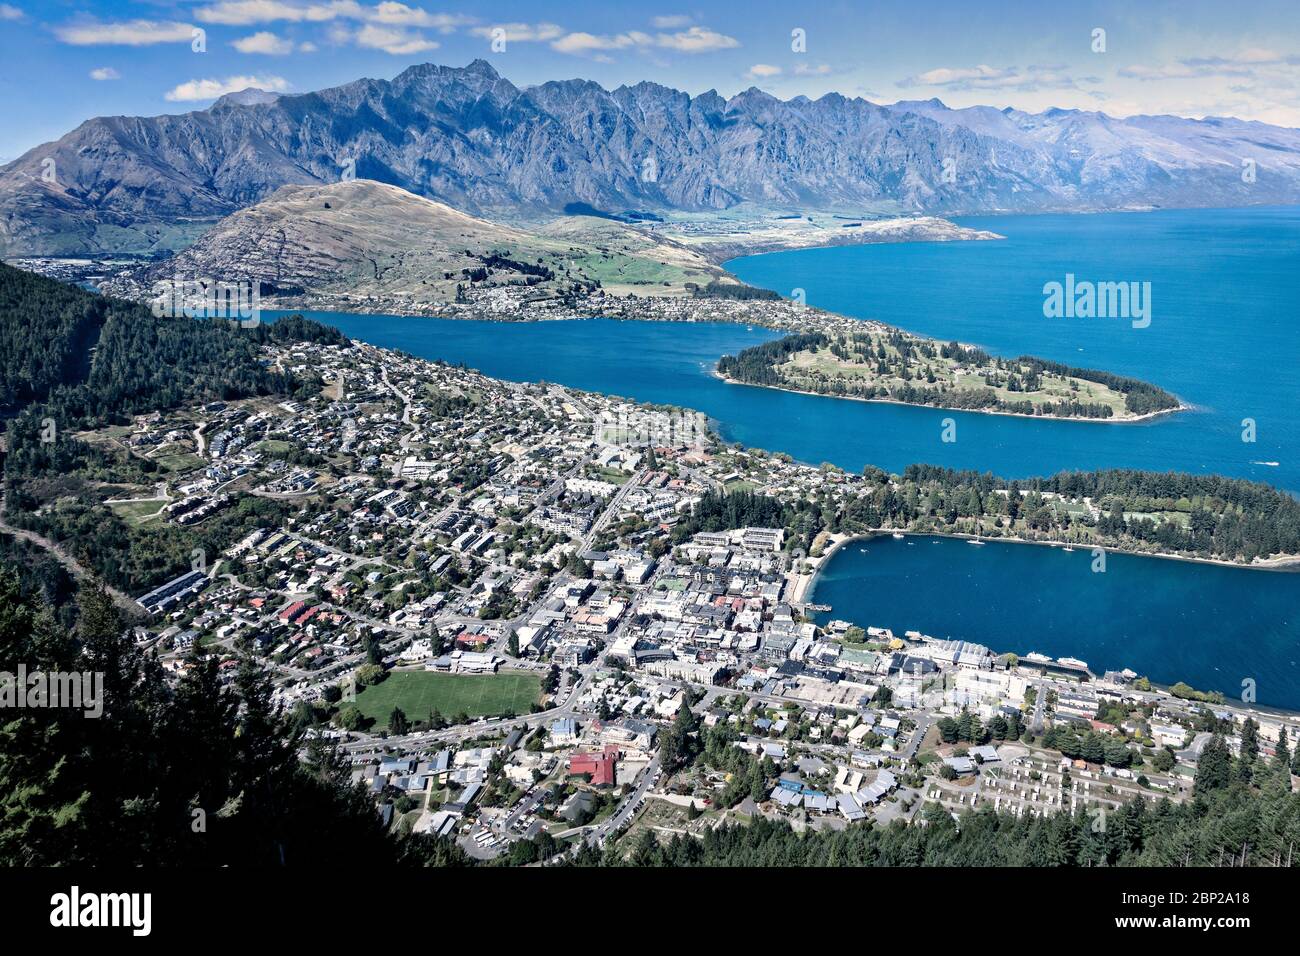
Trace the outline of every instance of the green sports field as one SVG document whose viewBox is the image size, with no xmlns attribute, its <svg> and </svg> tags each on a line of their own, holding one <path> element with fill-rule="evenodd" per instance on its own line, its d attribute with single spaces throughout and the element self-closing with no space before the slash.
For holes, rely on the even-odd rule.
<svg viewBox="0 0 1300 956">
<path fill-rule="evenodd" d="M 400 707 L 411 722 L 427 719 L 431 710 L 436 710 L 445 718 L 464 712 L 472 717 L 495 716 L 509 713 L 525 714 L 540 697 L 540 675 L 524 672 L 508 672 L 492 675 L 459 675 L 420 671 L 394 671 L 380 684 L 369 686 L 357 694 L 356 706 L 366 717 L 374 719 L 376 728 L 386 726 L 393 707 Z"/>
</svg>

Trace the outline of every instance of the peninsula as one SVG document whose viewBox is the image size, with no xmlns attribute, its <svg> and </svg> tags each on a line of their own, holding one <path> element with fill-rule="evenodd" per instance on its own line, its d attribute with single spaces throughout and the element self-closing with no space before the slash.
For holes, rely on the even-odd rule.
<svg viewBox="0 0 1300 956">
<path fill-rule="evenodd" d="M 794 333 L 786 338 L 722 358 L 718 372 L 729 381 L 849 398 L 1018 415 L 1123 423 L 1183 408 L 1176 397 L 1148 383 L 1035 358 L 999 359 L 966 344 L 940 342 L 884 325 L 827 312 L 743 283 L 717 263 L 746 235 L 786 248 L 838 242 L 997 241 L 1002 237 L 930 217 L 881 221 L 851 231 L 810 216 L 794 220 L 770 216 L 747 219 L 734 212 L 707 223 L 699 216 L 686 222 L 628 223 L 590 215 L 573 215 L 525 228 L 489 222 L 384 183 L 356 180 L 321 186 L 285 186 L 272 197 L 228 217 L 192 246 L 170 259 L 94 276 L 53 274 L 57 278 L 92 281 L 107 293 L 147 303 L 158 286 L 182 278 L 224 276 L 258 284 L 263 307 L 513 321 L 599 317 L 647 321 L 730 322 Z M 39 263 L 23 263 L 37 271 L 50 272 Z"/>
<path fill-rule="evenodd" d="M 851 399 L 925 405 L 948 409 L 1039 417 L 1050 417 L 1112 422 L 1130 422 L 1186 408 L 1174 395 L 1150 383 L 1097 370 L 1072 367 L 1028 355 L 1009 360 L 957 342 L 941 343 L 877 323 L 861 323 L 861 329 L 795 334 L 721 358 L 717 373 L 727 381 Z"/>
</svg>

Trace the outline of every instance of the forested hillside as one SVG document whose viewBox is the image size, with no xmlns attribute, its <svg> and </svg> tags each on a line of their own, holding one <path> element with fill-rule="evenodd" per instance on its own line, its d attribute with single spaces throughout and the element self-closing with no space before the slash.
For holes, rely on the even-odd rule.
<svg viewBox="0 0 1300 956">
<path fill-rule="evenodd" d="M 248 329 L 219 320 L 157 317 L 150 310 L 0 264 L 0 381 L 4 381 L 12 418 L 5 422 L 4 495 L 6 521 L 66 543 L 69 550 L 108 583 L 133 592 L 158 584 L 189 564 L 189 554 L 196 546 L 211 552 L 225 546 L 228 538 L 281 509 L 273 502 L 249 498 L 199 531 L 168 524 L 132 531 L 120 517 L 102 504 L 92 485 L 117 482 L 147 484 L 155 479 L 156 463 L 143 458 L 114 456 L 75 436 L 78 431 L 129 422 L 133 415 L 210 401 L 289 393 L 317 387 L 317 383 L 293 380 L 267 367 L 259 350 L 263 344 L 305 341 L 344 345 L 348 340 L 336 330 L 296 315 Z M 62 502 L 58 509 L 41 509 L 54 500 Z"/>
<path fill-rule="evenodd" d="M 83 381 L 89 372 L 91 352 L 111 308 L 110 301 L 65 284 L 51 281 L 0 263 L 0 408 L 17 405 L 44 398 L 54 386 Z"/>
</svg>

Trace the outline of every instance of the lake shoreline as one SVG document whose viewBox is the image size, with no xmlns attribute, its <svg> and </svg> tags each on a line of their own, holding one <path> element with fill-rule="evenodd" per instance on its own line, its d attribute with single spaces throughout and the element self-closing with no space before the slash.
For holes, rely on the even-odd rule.
<svg viewBox="0 0 1300 956">
<path fill-rule="evenodd" d="M 716 365 L 710 374 L 727 384 L 770 389 L 777 391 L 822 398 L 861 402 L 871 404 L 883 404 L 932 409 L 940 411 L 993 415 L 1042 421 L 1078 422 L 1094 424 L 1122 425 L 1135 424 L 1186 411 L 1194 411 L 1196 407 L 1180 402 L 1177 407 L 1125 418 L 1091 418 L 1080 416 L 1033 415 L 987 409 L 962 408 L 881 398 L 865 398 L 860 396 L 834 395 L 783 386 L 752 383 L 731 378 L 718 371 Z"/>
<path fill-rule="evenodd" d="M 1155 668 L 1151 659 L 1142 662 L 1140 653 L 1135 660 L 1115 660 L 1116 654 L 1123 658 L 1129 655 L 1122 649 L 1109 648 L 1089 650 L 1085 640 L 1083 647 L 1066 645 L 1049 651 L 1049 656 L 1056 657 L 1062 655 L 1092 657 L 1093 653 L 1098 653 L 1109 662 L 1095 671 L 1089 665 L 1089 671 L 1095 679 L 1103 670 L 1117 670 L 1125 666 L 1140 673 L 1150 681 L 1152 693 L 1170 693 L 1171 687 L 1178 683 L 1185 683 L 1202 690 L 1215 689 L 1226 696 L 1223 706 L 1237 708 L 1246 713 L 1295 716 L 1300 713 L 1300 703 L 1281 704 L 1277 703 L 1266 704 L 1253 701 L 1240 703 L 1235 701 L 1232 694 L 1215 686 L 1212 679 L 1203 674 L 1181 673 L 1183 666 L 1175 667 L 1173 673 L 1166 672 L 1158 678 L 1148 670 Z M 941 627 L 932 634 L 929 630 L 898 622 L 898 607 L 882 612 L 882 618 L 873 620 L 863 619 L 861 607 L 850 601 L 851 606 L 837 614 L 833 602 L 829 612 L 821 612 L 842 620 L 846 620 L 860 627 L 883 626 L 910 628 L 928 637 L 936 638 L 940 634 L 951 640 L 969 640 L 990 647 L 995 655 L 1015 653 L 1023 659 L 1026 649 L 1007 649 L 1008 635 L 996 638 L 980 633 L 978 627 L 975 634 L 963 633 L 961 629 L 945 630 Z M 820 557 L 812 560 L 816 566 L 810 581 L 807 575 L 797 581 L 804 586 L 802 604 L 813 604 L 816 600 L 815 589 L 822 580 L 826 569 L 834 557 L 847 545 L 889 537 L 898 534 L 908 537 L 953 538 L 973 539 L 974 535 L 931 532 L 906 532 L 896 529 L 881 529 L 865 534 L 839 534 L 831 536 L 831 540 Z M 1022 539 L 990 539 L 995 542 L 1002 540 L 1016 544 L 1045 544 L 1051 546 L 1052 542 L 1034 541 Z M 1138 556 L 1157 557 L 1161 556 L 1131 552 L 1118 552 Z M 854 572 L 845 580 L 854 581 L 859 580 Z M 1201 563 L 1226 563 L 1218 561 L 1202 561 Z M 862 556 L 854 555 L 855 559 L 862 560 Z M 923 549 L 915 554 L 925 554 Z M 1236 565 L 1249 569 L 1250 566 Z M 905 642 L 913 639 L 904 637 Z"/>
<path fill-rule="evenodd" d="M 713 316 L 701 319 L 619 314 L 602 314 L 597 310 L 583 314 L 508 317 L 497 314 L 457 314 L 453 311 L 443 313 L 398 311 L 382 311 L 379 305 L 363 308 L 353 305 L 345 313 L 412 319 L 499 323 L 504 325 L 602 320 L 672 324 L 697 324 L 744 325 L 788 335 L 792 330 L 778 324 L 764 322 L 759 318 L 744 320 L 722 316 Z M 834 395 L 777 385 L 763 385 L 734 379 L 718 372 L 716 362 L 709 374 L 729 385 L 743 385 L 815 397 L 839 399 L 874 404 L 881 404 L 1046 421 L 1080 422 L 1118 425 L 1137 424 L 1178 413 L 1197 410 L 1195 406 L 1180 401 L 1176 407 L 1134 416 L 1103 418 L 1076 416 L 1037 415 L 986 409 L 962 408 L 881 398 L 865 398 L 858 396 Z M 291 314 L 302 312 L 332 313 L 340 311 L 323 303 L 302 304 L 294 306 L 273 303 L 265 307 L 267 311 Z M 872 320 L 859 319 L 839 313 L 827 312 L 834 318 L 890 329 L 895 327 Z"/>
<path fill-rule="evenodd" d="M 1272 558 L 1249 564 L 1221 559 L 1196 557 L 1169 553 L 1134 551 L 1116 547 L 1083 543 L 1001 536 L 997 537 L 979 536 L 963 532 L 917 531 L 895 528 L 882 528 L 861 534 L 833 536 L 831 545 L 816 559 L 817 563 L 809 581 L 797 592 L 799 596 L 790 598 L 796 603 L 812 603 L 819 580 L 831 558 L 843 547 L 856 541 L 867 541 L 896 534 L 906 537 L 930 537 L 972 541 L 979 540 L 988 543 L 1002 543 L 1093 551 L 1099 549 L 1108 553 L 1256 571 L 1280 573 L 1300 573 L 1300 555 Z"/>
</svg>

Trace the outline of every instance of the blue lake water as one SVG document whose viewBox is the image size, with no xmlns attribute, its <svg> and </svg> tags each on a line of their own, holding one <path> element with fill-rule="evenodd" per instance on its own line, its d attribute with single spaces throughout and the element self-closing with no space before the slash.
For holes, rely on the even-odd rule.
<svg viewBox="0 0 1300 956">
<path fill-rule="evenodd" d="M 1300 297 L 1300 208 L 1071 216 L 989 217 L 962 221 L 1009 237 L 1005 241 L 874 245 L 786 252 L 734 260 L 728 267 L 745 281 L 787 294 L 802 287 L 810 304 L 857 317 L 876 318 L 922 334 L 978 344 L 999 355 L 1031 354 L 1144 378 L 1173 391 L 1197 410 L 1131 425 L 1047 421 L 848 401 L 725 384 L 710 374 L 718 356 L 776 337 L 776 333 L 732 325 L 586 321 L 502 323 L 308 312 L 358 340 L 474 367 L 494 376 L 521 381 L 540 380 L 706 412 L 726 439 L 856 470 L 869 463 L 895 471 L 922 461 L 1024 478 L 1065 469 L 1124 467 L 1226 474 L 1300 491 L 1300 333 L 1294 316 Z M 1256 679 L 1260 703 L 1300 708 L 1299 574 L 1269 573 L 1111 554 L 1106 575 L 1089 574 L 1088 554 L 1014 545 L 911 545 L 890 540 L 864 556 L 849 547 L 830 562 L 817 597 L 834 605 L 836 617 L 980 641 L 998 649 L 1078 656 L 1097 668 L 1129 666 L 1161 682 L 1183 681 L 1238 696 L 1243 677 Z M 1046 319 L 1042 310 L 1044 282 L 1063 281 L 1068 272 L 1081 280 L 1151 282 L 1152 322 L 1140 330 L 1118 319 Z M 941 442 L 942 421 L 957 420 L 957 442 Z M 1244 418 L 1255 420 L 1256 442 L 1241 441 Z"/>
<path fill-rule="evenodd" d="M 1300 207 L 1264 209 L 1184 210 L 1124 214 L 971 218 L 960 222 L 1007 236 L 1001 241 L 872 245 L 794 251 L 733 260 L 727 267 L 745 281 L 787 294 L 802 287 L 809 304 L 861 318 L 875 318 L 918 333 L 977 344 L 998 355 L 1030 354 L 1142 378 L 1172 391 L 1198 410 L 1130 425 L 1040 421 L 889 406 L 818 412 L 837 421 L 828 435 L 813 425 L 787 451 L 809 460 L 827 459 L 852 468 L 867 460 L 893 470 L 920 461 L 1020 477 L 1063 470 L 1120 467 L 1214 473 L 1262 480 L 1293 491 L 1300 490 L 1300 328 L 1294 318 L 1300 297 Z M 1151 282 L 1153 319 L 1146 329 L 1115 319 L 1050 319 L 1043 317 L 1043 284 L 1064 281 L 1068 272 L 1081 280 Z M 957 442 L 940 442 L 940 421 L 951 415 L 957 422 Z M 1256 442 L 1242 442 L 1243 420 L 1255 420 Z"/>
<path fill-rule="evenodd" d="M 718 419 L 725 433 L 729 415 L 746 406 L 739 393 L 779 393 L 728 384 L 710 374 L 719 356 L 777 337 L 777 333 L 728 324 L 658 323 L 599 319 L 520 323 L 320 312 L 301 313 L 339 329 L 348 336 L 377 346 L 398 349 L 419 357 L 461 363 L 495 377 L 517 381 L 543 381 L 655 403 L 672 404 L 704 411 Z"/>
<path fill-rule="evenodd" d="M 909 630 L 986 644 L 996 651 L 1080 657 L 1096 672 L 1129 667 L 1163 684 L 1184 680 L 1200 689 L 1222 691 L 1230 699 L 1241 697 L 1244 679 L 1254 680 L 1259 703 L 1300 708 L 1300 626 L 1296 614 L 1300 575 L 1193 563 L 1109 553 L 1104 574 L 1092 572 L 1093 552 L 997 542 L 974 546 L 958 539 L 910 536 L 903 540 L 881 537 L 848 543 L 833 556 L 815 588 L 816 601 L 832 605 L 833 611 L 819 618 L 842 618 L 867 626 L 889 627 L 899 634 Z"/>
<path fill-rule="evenodd" d="M 493 375 L 519 380 L 547 379 L 572 386 L 696 408 L 715 418 L 725 439 L 787 453 L 812 464 L 828 461 L 855 471 L 870 463 L 896 472 L 917 461 L 1026 477 L 1070 469 L 1121 467 L 1213 473 L 1257 479 L 1298 492 L 1300 484 L 1300 330 L 1293 316 L 1300 299 L 1300 208 L 971 219 L 964 222 L 1009 237 L 989 242 L 886 244 L 792 251 L 733 260 L 728 267 L 746 281 L 785 293 L 801 287 L 812 304 L 857 317 L 877 318 L 920 333 L 979 344 L 1000 355 L 1030 354 L 1140 377 L 1166 387 L 1197 409 L 1130 425 L 1040 420 L 798 395 L 720 382 L 709 373 L 719 356 L 774 337 L 774 332 L 730 326 L 606 321 L 504 323 L 318 314 L 353 337 L 429 357 L 463 362 Z M 1042 286 L 1070 274 L 1093 281 L 1144 281 L 1152 284 L 1152 322 L 1141 330 L 1122 320 L 1043 318 Z M 943 421 L 951 416 L 957 423 L 955 443 L 942 442 Z M 1243 420 L 1254 420 L 1256 442 L 1242 442 Z"/>
</svg>

